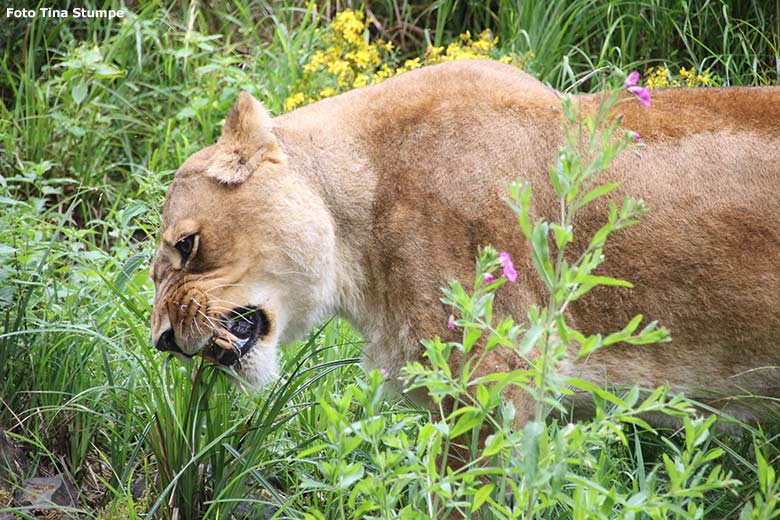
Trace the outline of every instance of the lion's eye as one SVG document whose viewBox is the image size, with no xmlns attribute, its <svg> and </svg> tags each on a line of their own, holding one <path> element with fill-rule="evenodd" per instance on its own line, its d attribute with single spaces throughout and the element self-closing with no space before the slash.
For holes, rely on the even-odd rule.
<svg viewBox="0 0 780 520">
<path fill-rule="evenodd" d="M 195 246 L 195 234 L 184 237 L 175 244 L 175 247 L 182 257 L 182 264 L 186 262 L 193 250 Z"/>
</svg>

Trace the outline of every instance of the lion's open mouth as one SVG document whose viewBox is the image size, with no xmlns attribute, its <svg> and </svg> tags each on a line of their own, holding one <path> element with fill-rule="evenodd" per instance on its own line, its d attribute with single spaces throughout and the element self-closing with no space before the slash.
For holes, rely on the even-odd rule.
<svg viewBox="0 0 780 520">
<path fill-rule="evenodd" d="M 254 347 L 260 337 L 267 335 L 270 327 L 267 315 L 263 310 L 255 307 L 244 307 L 233 310 L 230 317 L 223 322 L 225 329 L 236 338 L 232 342 L 233 349 L 227 349 L 218 345 L 213 346 L 214 356 L 217 362 L 225 366 L 233 366 Z"/>
</svg>

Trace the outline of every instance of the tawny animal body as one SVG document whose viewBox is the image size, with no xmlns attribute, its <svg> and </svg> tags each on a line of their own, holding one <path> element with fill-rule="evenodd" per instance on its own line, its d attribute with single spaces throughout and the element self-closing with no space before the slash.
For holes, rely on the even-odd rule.
<svg viewBox="0 0 780 520">
<path fill-rule="evenodd" d="M 227 119 L 220 142 L 195 154 L 182 165 L 169 191 L 163 216 L 162 242 L 152 269 L 158 293 L 153 316 L 153 340 L 164 349 L 213 356 L 210 344 L 217 338 L 223 349 L 236 341 L 227 322 L 232 308 L 260 309 L 267 325 L 241 356 L 239 373 L 257 384 L 274 377 L 276 345 L 302 337 L 314 323 L 337 313 L 347 318 L 366 336 L 365 364 L 397 372 L 408 360 L 421 358 L 420 339 L 445 334 L 449 310 L 440 302 L 441 290 L 450 279 L 473 280 L 476 246 L 489 244 L 512 253 L 520 278 L 500 289 L 498 309 L 522 321 L 530 304 L 542 304 L 547 300 L 511 211 L 502 201 L 509 181 L 520 177 L 533 185 L 534 217 L 554 217 L 557 204 L 546 172 L 563 140 L 559 94 L 514 68 L 489 61 L 465 61 L 426 68 L 271 119 L 259 103 L 245 93 Z M 634 102 L 623 104 L 624 126 L 641 134 L 642 150 L 621 156 L 601 180 L 622 182 L 614 197 L 642 197 L 649 210 L 640 225 L 615 233 L 607 247 L 603 273 L 632 281 L 634 288 L 599 288 L 570 308 L 570 324 L 586 332 L 612 332 L 639 313 L 671 329 L 673 341 L 662 345 L 609 347 L 579 361 L 573 356 L 561 368 L 567 373 L 602 383 L 650 387 L 665 384 L 719 407 L 730 407 L 728 397 L 748 393 L 780 398 L 780 111 L 780 87 L 656 90 L 651 109 Z M 575 233 L 582 241 L 606 221 L 606 201 L 585 207 L 575 223 Z M 521 366 L 522 360 L 496 349 L 484 370 L 505 371 Z M 527 418 L 531 408 L 525 395 L 511 395 Z M 198 236 L 195 250 L 182 262 L 187 236 Z M 594 96 L 579 98 L 587 106 L 598 102 Z"/>
</svg>

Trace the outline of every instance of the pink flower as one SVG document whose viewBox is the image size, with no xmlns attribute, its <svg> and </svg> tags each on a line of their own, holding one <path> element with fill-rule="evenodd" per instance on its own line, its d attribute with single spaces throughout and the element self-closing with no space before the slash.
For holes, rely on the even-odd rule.
<svg viewBox="0 0 780 520">
<path fill-rule="evenodd" d="M 635 70 L 630 73 L 625 80 L 624 87 L 628 89 L 637 85 L 640 78 L 639 72 Z"/>
<path fill-rule="evenodd" d="M 383 367 L 384 368 L 380 368 L 380 373 L 383 378 L 387 377 L 388 373 L 389 373 L 388 369 Z"/>
<path fill-rule="evenodd" d="M 449 317 L 447 325 L 447 328 L 452 331 L 453 329 L 454 331 L 456 327 L 455 323 L 455 319 L 453 315 L 451 314 Z"/>
<path fill-rule="evenodd" d="M 639 140 L 641 137 L 641 135 L 639 133 L 635 132 L 631 132 L 631 136 L 630 137 L 635 141 Z"/>
<path fill-rule="evenodd" d="M 503 269 L 503 273 L 509 282 L 514 283 L 517 279 L 517 273 L 514 267 L 510 256 L 508 252 L 503 252 L 499 254 L 499 260 L 502 265 Z"/>
<path fill-rule="evenodd" d="M 494 276 L 490 273 L 484 273 L 483 276 L 485 283 L 489 284 L 493 282 L 494 280 Z"/>
<path fill-rule="evenodd" d="M 638 86 L 640 77 L 638 71 L 632 71 L 627 77 L 624 83 L 624 87 L 629 92 L 635 95 L 645 107 L 650 107 L 650 88 Z"/>
<path fill-rule="evenodd" d="M 651 105 L 650 98 L 650 88 L 634 86 L 627 89 L 630 93 L 634 94 L 645 107 L 649 107 Z"/>
</svg>

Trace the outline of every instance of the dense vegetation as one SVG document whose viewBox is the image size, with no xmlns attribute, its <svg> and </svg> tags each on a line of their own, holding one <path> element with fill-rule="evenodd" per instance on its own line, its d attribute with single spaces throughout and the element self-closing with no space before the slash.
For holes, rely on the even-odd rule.
<svg viewBox="0 0 780 520">
<path fill-rule="evenodd" d="M 549 345 L 549 361 L 518 379 L 493 381 L 468 402 L 468 373 L 442 379 L 447 356 L 467 353 L 475 336 L 466 333 L 462 344 L 425 343 L 435 370 L 410 366 L 410 380 L 437 395 L 463 396 L 465 405 L 442 421 L 403 402 L 388 402 L 380 397 L 382 373 L 365 374 L 359 366 L 360 336 L 336 318 L 284 350 L 284 380 L 258 394 L 246 394 L 229 384 L 219 368 L 198 363 L 185 367 L 149 348 L 149 312 L 154 293 L 147 269 L 156 241 L 164 191 L 176 168 L 190 153 L 218 138 L 221 122 L 241 89 L 252 91 L 275 114 L 427 64 L 467 57 L 493 58 L 514 64 L 563 91 L 595 91 L 619 70 L 639 70 L 650 87 L 780 84 L 780 8 L 770 2 L 599 1 L 371 2 L 366 5 L 238 0 L 230 4 L 170 1 L 129 3 L 125 19 L 4 19 L 0 31 L 4 55 L 0 72 L 0 384 L 0 425 L 25 456 L 0 463 L 0 510 L 31 517 L 41 511 L 11 506 L 13 489 L 30 476 L 64 474 L 81 490 L 74 507 L 59 507 L 60 515 L 96 518 L 262 518 L 423 518 L 481 511 L 485 518 L 667 518 L 780 518 L 780 488 L 776 468 L 780 459 L 780 438 L 749 425 L 735 424 L 729 434 L 710 432 L 710 422 L 689 418 L 690 403 L 659 390 L 646 399 L 635 392 L 591 388 L 603 414 L 585 424 L 532 423 L 522 432 L 511 432 L 512 409 L 502 404 L 496 388 L 543 374 L 537 399 L 550 408 L 569 383 L 554 378 L 555 345 Z M 478 329 L 498 344 L 526 348 L 526 332 L 496 317 L 496 328 L 483 328 L 492 296 L 506 278 L 489 283 L 463 279 L 446 293 L 465 331 Z M 482 462 L 450 475 L 440 463 L 459 434 L 478 429 L 485 421 L 502 433 L 469 453 Z M 655 432 L 636 417 L 637 410 L 656 410 L 685 417 L 679 430 Z M 555 230 L 554 224 L 526 222 L 521 231 L 541 252 L 555 250 L 536 229 Z M 479 273 L 499 273 L 507 266 L 488 248 L 478 258 Z M 554 307 L 526 327 L 538 335 L 553 323 Z M 512 194 L 521 223 L 527 194 L 518 184 Z M 642 209 L 631 204 L 615 217 L 615 227 Z M 627 330 L 621 340 L 662 332 Z M 93 8 L 122 8 L 111 1 Z M 560 174 L 577 179 L 576 167 Z"/>
</svg>

